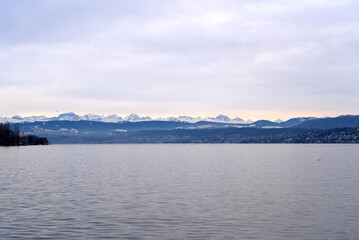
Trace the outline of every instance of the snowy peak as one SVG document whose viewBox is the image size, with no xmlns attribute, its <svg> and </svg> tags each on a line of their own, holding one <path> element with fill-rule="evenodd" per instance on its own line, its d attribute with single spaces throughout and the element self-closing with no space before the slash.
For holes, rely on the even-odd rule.
<svg viewBox="0 0 359 240">
<path fill-rule="evenodd" d="M 228 122 L 232 120 L 227 116 L 221 114 L 217 116 L 216 119 L 223 122 Z"/>
<path fill-rule="evenodd" d="M 203 121 L 203 119 L 199 117 L 195 118 L 194 118 L 190 116 L 186 116 L 185 115 L 176 117 L 173 116 L 161 118 L 161 117 L 155 119 L 155 120 L 160 121 L 166 121 L 181 122 L 185 122 L 194 123 L 199 121 Z"/>
<path fill-rule="evenodd" d="M 148 116 L 144 117 L 140 117 L 139 115 L 135 114 L 134 115 L 133 113 L 129 115 L 124 118 L 125 121 L 134 121 L 132 122 L 139 121 L 147 121 L 152 120 L 151 117 Z"/>
<path fill-rule="evenodd" d="M 115 114 L 105 116 L 103 115 L 90 114 L 86 114 L 86 115 L 80 117 L 81 120 L 90 121 L 107 122 L 118 122 L 122 121 L 122 118 Z"/>
<path fill-rule="evenodd" d="M 215 122 L 226 123 L 238 124 L 241 123 L 249 123 L 253 121 L 247 122 L 249 121 L 244 121 L 244 120 L 238 117 L 232 119 L 225 115 L 221 114 L 214 118 L 212 117 L 208 117 L 202 120 L 203 121 Z"/>
<path fill-rule="evenodd" d="M 66 113 L 60 114 L 57 118 L 57 120 L 75 121 L 79 121 L 80 119 L 80 117 L 72 112 L 68 112 L 70 113 Z"/>
<path fill-rule="evenodd" d="M 138 121 L 140 119 L 139 115 L 131 113 L 131 114 L 125 117 L 124 120 L 127 121 Z"/>
<path fill-rule="evenodd" d="M 101 115 L 91 114 L 87 114 L 81 117 L 82 120 L 93 121 L 101 121 L 102 117 Z"/>
<path fill-rule="evenodd" d="M 0 117 L 0 123 L 8 122 L 13 123 L 29 122 L 42 121 L 46 121 L 49 119 L 45 116 L 34 116 L 24 117 L 18 116 L 14 116 L 10 118 L 6 117 Z"/>
<path fill-rule="evenodd" d="M 102 116 L 102 121 L 105 122 L 118 122 L 122 121 L 122 118 L 119 116 L 115 114 L 111 114 L 113 115 Z"/>
<path fill-rule="evenodd" d="M 245 123 L 245 121 L 241 118 L 237 117 L 232 120 L 239 122 L 237 123 Z"/>
</svg>

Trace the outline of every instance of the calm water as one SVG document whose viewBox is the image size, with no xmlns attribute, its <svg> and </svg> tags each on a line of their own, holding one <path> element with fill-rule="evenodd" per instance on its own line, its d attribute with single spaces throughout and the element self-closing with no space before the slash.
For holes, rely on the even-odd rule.
<svg viewBox="0 0 359 240">
<path fill-rule="evenodd" d="M 314 239 L 359 239 L 359 145 L 187 145 L 56 145 L 0 148 L 0 239 L 103 239 L 108 238 L 131 239 Z"/>
</svg>

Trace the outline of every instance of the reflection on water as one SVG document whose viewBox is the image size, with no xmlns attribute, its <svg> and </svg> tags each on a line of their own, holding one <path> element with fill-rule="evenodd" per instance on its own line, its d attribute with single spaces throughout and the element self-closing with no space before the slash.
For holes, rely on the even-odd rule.
<svg viewBox="0 0 359 240">
<path fill-rule="evenodd" d="M 112 238 L 135 239 L 359 239 L 359 145 L 181 145 L 144 145 L 59 145 L 0 148 L 0 239 L 18 238 L 27 239 L 95 239 Z"/>
</svg>

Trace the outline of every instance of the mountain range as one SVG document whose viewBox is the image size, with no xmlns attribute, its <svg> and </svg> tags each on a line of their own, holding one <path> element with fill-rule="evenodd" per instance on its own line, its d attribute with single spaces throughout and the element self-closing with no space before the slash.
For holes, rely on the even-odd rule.
<svg viewBox="0 0 359 240">
<path fill-rule="evenodd" d="M 107 115 L 88 114 L 80 116 L 72 112 L 67 113 L 62 113 L 56 117 L 36 116 L 23 117 L 19 116 L 7 117 L 0 117 L 0 122 L 21 123 L 25 122 L 50 121 L 78 121 L 82 120 L 86 121 L 107 122 L 115 123 L 129 121 L 129 122 L 148 121 L 165 121 L 184 122 L 188 122 L 193 123 L 201 121 L 213 122 L 232 123 L 252 123 L 251 119 L 246 121 L 238 117 L 232 119 L 227 116 L 221 114 L 216 117 L 209 117 L 203 118 L 199 117 L 183 116 L 174 117 L 174 116 L 167 117 L 151 118 L 150 116 L 142 117 L 136 114 L 131 114 L 127 116 L 123 117 L 116 115 L 117 114 Z"/>
<path fill-rule="evenodd" d="M 284 141 L 282 137 L 286 135 L 285 141 L 289 141 L 304 142 L 312 138 L 313 134 L 319 136 L 311 141 L 328 141 L 333 138 L 332 132 L 323 132 L 328 135 L 324 140 L 322 132 L 328 129 L 353 128 L 349 132 L 345 131 L 339 136 L 336 130 L 335 132 L 338 141 L 344 137 L 349 137 L 349 141 L 359 141 L 355 138 L 359 133 L 359 116 L 347 115 L 331 118 L 321 118 L 305 117 L 293 118 L 286 121 L 275 121 L 261 120 L 253 122 L 247 122 L 240 119 L 232 119 L 224 115 L 220 115 L 214 118 L 194 118 L 185 116 L 162 118 L 153 120 L 151 117 L 140 117 L 134 113 L 122 119 L 116 115 L 111 115 L 105 116 L 90 114 L 79 116 L 73 113 L 67 113 L 51 118 L 47 118 L 43 116 L 29 117 L 20 118 L 16 116 L 11 118 L 11 124 L 18 124 L 23 135 L 35 135 L 48 138 L 51 143 L 88 143 L 105 142 L 109 143 L 122 142 L 181 142 L 191 139 L 195 142 L 214 142 L 218 139 L 231 142 L 240 142 L 253 141 L 265 141 L 269 142 L 274 141 L 270 136 L 275 133 L 278 141 Z M 304 138 L 301 134 L 306 133 L 308 135 Z M 1 121 L 7 121 L 7 118 L 2 118 Z M 181 134 L 187 134 L 183 137 Z"/>
<path fill-rule="evenodd" d="M 237 117 L 233 119 L 221 114 L 216 117 L 208 117 L 204 118 L 200 117 L 182 116 L 175 117 L 173 116 L 167 117 L 151 118 L 150 116 L 142 117 L 133 113 L 123 118 L 115 114 L 111 115 L 106 115 L 88 114 L 80 116 L 72 112 L 59 114 L 57 117 L 36 116 L 22 117 L 18 116 L 8 117 L 0 117 L 0 123 L 10 122 L 11 123 L 34 123 L 60 121 L 69 121 L 73 122 L 82 121 L 122 124 L 140 122 L 156 122 L 156 125 L 161 125 L 165 126 L 172 122 L 170 125 L 177 124 L 180 128 L 182 123 L 190 123 L 200 125 L 203 127 L 206 125 L 212 126 L 225 126 L 230 125 L 238 127 L 274 128 L 286 128 L 290 127 L 313 128 L 323 129 L 341 127 L 357 127 L 357 123 L 359 120 L 359 115 L 344 115 L 332 118 L 326 117 L 327 118 L 304 117 L 293 118 L 286 121 L 283 121 L 279 119 L 275 121 L 263 120 L 254 121 L 241 119 Z M 215 123 L 221 123 L 219 125 Z"/>
</svg>

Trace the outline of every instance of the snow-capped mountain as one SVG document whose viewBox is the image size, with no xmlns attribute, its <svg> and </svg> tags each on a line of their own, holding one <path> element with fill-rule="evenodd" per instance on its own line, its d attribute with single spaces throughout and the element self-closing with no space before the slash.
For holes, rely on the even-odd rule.
<svg viewBox="0 0 359 240">
<path fill-rule="evenodd" d="M 23 117 L 19 116 L 7 117 L 0 117 L 0 122 L 5 122 L 18 123 L 25 122 L 48 121 L 78 121 L 82 120 L 86 121 L 107 122 L 120 122 L 127 121 L 131 122 L 144 121 L 150 121 L 154 120 L 159 121 L 165 121 L 186 122 L 193 123 L 201 121 L 215 122 L 224 123 L 251 123 L 252 121 L 248 120 L 246 121 L 242 119 L 237 117 L 232 119 L 227 116 L 221 114 L 216 117 L 204 117 L 206 118 L 188 116 L 184 115 L 175 117 L 176 116 L 164 117 L 152 118 L 148 116 L 142 117 L 138 115 L 133 113 L 127 116 L 123 117 L 119 116 L 115 114 L 109 115 L 99 115 L 90 113 L 82 116 L 80 116 L 72 112 L 67 113 L 62 113 L 56 117 L 36 116 Z"/>
<path fill-rule="evenodd" d="M 106 122 L 118 122 L 122 121 L 122 118 L 119 116 L 115 114 L 105 116 L 105 115 L 87 114 L 85 115 L 80 117 L 81 120 L 91 121 Z"/>
<path fill-rule="evenodd" d="M 83 116 L 82 115 L 81 120 L 92 121 L 100 121 L 102 120 L 102 116 L 101 115 L 91 114 L 87 114 Z"/>
<path fill-rule="evenodd" d="M 250 123 L 253 121 L 249 120 L 246 121 L 241 118 L 237 117 L 232 120 L 239 122 L 240 123 Z"/>
<path fill-rule="evenodd" d="M 227 123 L 250 123 L 253 121 L 245 121 L 242 119 L 238 117 L 232 119 L 227 116 L 221 114 L 216 117 L 208 117 L 203 119 L 202 121 L 214 122 Z"/>
<path fill-rule="evenodd" d="M 13 123 L 27 122 L 44 121 L 48 121 L 46 120 L 50 119 L 45 116 L 32 116 L 26 117 L 14 116 L 10 118 L 6 117 L 0 117 L 0 123 L 10 122 Z"/>
<path fill-rule="evenodd" d="M 221 114 L 216 117 L 209 117 L 201 118 L 203 117 L 198 117 L 184 116 L 186 115 L 175 117 L 171 116 L 171 117 L 160 118 L 156 118 L 153 120 L 166 121 L 176 121 L 193 123 L 201 121 L 213 122 L 228 123 L 249 123 L 238 117 L 233 119 L 232 119 L 227 116 Z"/>
<path fill-rule="evenodd" d="M 148 116 L 144 117 L 140 117 L 139 115 L 135 114 L 134 115 L 133 113 L 129 115 L 124 118 L 125 121 L 129 121 L 133 122 L 140 121 L 148 121 L 152 120 L 151 117 Z"/>
<path fill-rule="evenodd" d="M 220 114 L 222 115 L 218 115 L 215 119 L 223 122 L 228 122 L 232 120 L 227 116 Z"/>
<path fill-rule="evenodd" d="M 201 121 L 204 121 L 204 119 L 199 117 L 193 118 L 195 117 L 188 116 L 182 115 L 184 116 L 173 117 L 175 116 L 166 117 L 162 117 L 156 118 L 153 120 L 161 121 L 165 121 L 182 122 L 186 122 L 193 123 Z"/>
<path fill-rule="evenodd" d="M 64 113 L 59 115 L 56 119 L 57 120 L 75 121 L 77 121 L 81 120 L 80 117 L 72 112 L 68 112 L 70 113 Z"/>
</svg>

